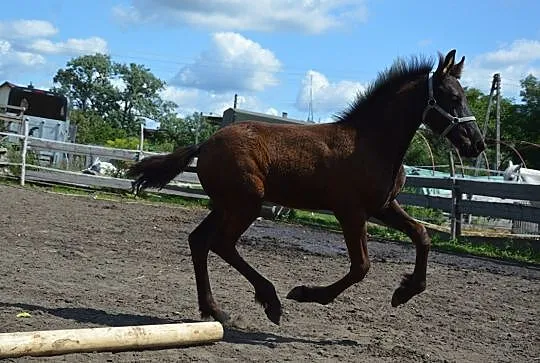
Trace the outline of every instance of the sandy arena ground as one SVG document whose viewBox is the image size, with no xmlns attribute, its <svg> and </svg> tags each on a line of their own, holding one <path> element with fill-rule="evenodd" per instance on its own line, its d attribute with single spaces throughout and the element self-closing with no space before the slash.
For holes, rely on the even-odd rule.
<svg viewBox="0 0 540 363">
<path fill-rule="evenodd" d="M 274 283 L 284 306 L 281 326 L 274 326 L 254 300 L 253 289 L 244 278 L 214 255 L 210 255 L 210 277 L 216 299 L 233 318 L 233 326 L 226 327 L 223 341 L 208 345 L 164 350 L 71 354 L 45 358 L 22 357 L 11 361 L 124 362 L 128 361 L 177 362 L 183 361 L 234 362 L 257 361 L 265 362 L 302 361 L 370 362 L 540 362 L 540 268 L 524 267 L 496 261 L 432 252 L 429 261 L 427 290 L 399 308 L 390 307 L 391 296 L 403 273 L 413 271 L 414 249 L 408 245 L 370 241 L 371 269 L 364 281 L 349 289 L 329 305 L 301 304 L 285 299 L 287 292 L 298 284 L 328 284 L 340 278 L 349 268 L 341 234 L 262 220 L 254 223 L 239 241 L 239 250 L 251 264 Z M 184 208 L 166 205 L 105 201 L 0 185 L 0 252 L 0 332 L 199 321 L 194 279 L 187 236 L 208 212 L 204 209 Z M 24 311 L 32 315 L 28 318 L 16 318 L 17 314 Z"/>
</svg>

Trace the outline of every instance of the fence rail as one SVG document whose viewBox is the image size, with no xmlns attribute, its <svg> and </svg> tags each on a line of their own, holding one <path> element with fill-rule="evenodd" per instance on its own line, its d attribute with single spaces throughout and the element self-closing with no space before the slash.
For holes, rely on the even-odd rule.
<svg viewBox="0 0 540 363">
<path fill-rule="evenodd" d="M 451 198 L 403 192 L 398 195 L 397 199 L 401 204 L 418 206 L 441 210 L 450 214 L 452 237 L 460 236 L 463 214 L 523 221 L 540 224 L 540 185 L 454 178 L 407 176 L 405 186 L 410 187 L 444 189 L 452 192 Z M 154 152 L 146 152 L 141 149 L 135 150 L 118 149 L 107 147 L 79 144 L 29 137 L 26 125 L 22 135 L 9 134 L 22 140 L 21 184 L 24 185 L 25 180 L 54 182 L 72 185 L 82 185 L 127 190 L 131 189 L 131 181 L 126 179 L 87 175 L 75 172 L 70 172 L 33 165 L 26 165 L 26 149 L 50 150 L 73 154 L 84 154 L 114 159 L 135 161 L 144 156 L 159 154 Z M 194 173 L 197 167 L 193 163 L 185 173 L 180 174 L 173 182 L 161 190 L 162 193 L 181 195 L 186 197 L 207 198 L 202 189 L 196 187 L 200 182 Z M 502 198 L 502 202 L 495 202 L 467 199 L 468 195 Z"/>
</svg>

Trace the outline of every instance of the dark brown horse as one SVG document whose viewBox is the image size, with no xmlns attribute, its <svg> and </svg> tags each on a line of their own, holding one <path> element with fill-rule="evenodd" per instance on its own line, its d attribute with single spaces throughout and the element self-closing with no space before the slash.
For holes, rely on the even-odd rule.
<svg viewBox="0 0 540 363">
<path fill-rule="evenodd" d="M 427 264 L 430 240 L 424 227 L 406 214 L 395 199 L 405 180 L 402 162 L 406 151 L 416 131 L 423 121 L 435 132 L 447 137 L 463 156 L 475 157 L 486 147 L 468 104 L 459 80 L 464 62 L 455 63 L 455 49 L 444 57 L 440 55 L 437 70 L 430 75 L 434 61 L 414 58 L 409 61 L 398 60 L 388 69 L 333 123 L 310 125 L 286 125 L 257 122 L 241 122 L 222 128 L 206 141 L 198 145 L 180 148 L 169 154 L 146 158 L 131 167 L 128 174 L 136 179 L 133 184 L 136 191 L 149 187 L 162 187 L 184 170 L 191 160 L 198 155 L 197 171 L 201 184 L 212 201 L 212 211 L 189 236 L 201 314 L 223 322 L 228 318 L 213 298 L 207 268 L 207 259 L 210 249 L 232 266 L 254 286 L 256 300 L 262 304 L 269 319 L 278 325 L 282 314 L 281 305 L 273 285 L 243 259 L 236 249 L 236 241 L 259 215 L 264 200 L 293 208 L 332 211 L 341 225 L 350 258 L 350 269 L 344 277 L 329 286 L 296 286 L 286 297 L 301 302 L 330 303 L 347 288 L 363 279 L 370 268 L 366 236 L 366 220 L 373 217 L 407 234 L 416 246 L 416 263 L 413 273 L 406 275 L 392 297 L 392 306 L 398 306 L 425 290 Z"/>
</svg>

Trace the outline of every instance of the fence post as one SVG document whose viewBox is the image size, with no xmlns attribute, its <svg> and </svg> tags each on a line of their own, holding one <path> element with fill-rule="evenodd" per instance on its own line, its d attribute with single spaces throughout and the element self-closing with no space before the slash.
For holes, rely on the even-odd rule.
<svg viewBox="0 0 540 363">
<path fill-rule="evenodd" d="M 461 236 L 462 224 L 462 215 L 460 206 L 462 198 L 462 194 L 459 183 L 456 179 L 455 172 L 454 161 L 452 152 L 450 150 L 449 156 L 450 172 L 452 180 L 452 194 L 451 201 L 452 203 L 450 228 L 451 232 L 451 238 L 456 239 Z"/>
<path fill-rule="evenodd" d="M 454 194 L 454 217 L 455 223 L 454 234 L 453 238 L 458 238 L 461 236 L 462 228 L 462 219 L 461 206 L 462 194 L 460 190 L 459 180 L 457 183 L 454 179 L 453 196 Z"/>
<path fill-rule="evenodd" d="M 25 119 L 22 124 L 23 128 L 23 138 L 21 154 L 21 168 L 20 185 L 23 186 L 25 185 L 26 165 L 26 161 L 28 142 L 28 132 L 29 134 L 28 125 L 28 121 L 29 120 Z"/>
<path fill-rule="evenodd" d="M 143 151 L 144 135 L 144 122 L 141 122 L 140 127 L 140 135 L 139 148 L 139 152 L 137 157 L 137 161 L 139 161 L 142 159 L 143 155 Z"/>
</svg>

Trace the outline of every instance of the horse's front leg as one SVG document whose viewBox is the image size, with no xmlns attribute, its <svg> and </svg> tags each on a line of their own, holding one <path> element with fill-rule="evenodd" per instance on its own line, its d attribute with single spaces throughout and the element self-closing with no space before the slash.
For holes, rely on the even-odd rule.
<svg viewBox="0 0 540 363">
<path fill-rule="evenodd" d="M 347 247 L 350 260 L 350 270 L 345 276 L 333 284 L 326 286 L 298 286 L 292 289 L 287 296 L 287 298 L 301 302 L 316 302 L 322 304 L 327 304 L 331 302 L 340 294 L 349 287 L 363 279 L 370 268 L 370 264 L 367 247 L 366 218 L 364 214 L 356 213 L 336 213 L 336 217 L 342 226 L 343 232 Z"/>
<path fill-rule="evenodd" d="M 395 307 L 406 302 L 426 289 L 426 278 L 428 255 L 431 244 L 430 238 L 424 226 L 413 219 L 400 207 L 397 201 L 393 200 L 386 208 L 376 213 L 373 217 L 381 221 L 390 227 L 395 228 L 407 234 L 415 245 L 416 249 L 416 260 L 414 270 L 412 274 L 406 274 L 400 285 L 395 291 L 392 298 L 392 306 Z"/>
</svg>

